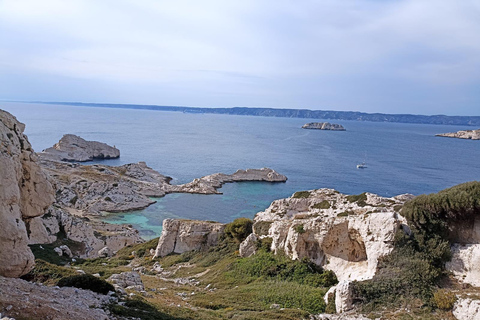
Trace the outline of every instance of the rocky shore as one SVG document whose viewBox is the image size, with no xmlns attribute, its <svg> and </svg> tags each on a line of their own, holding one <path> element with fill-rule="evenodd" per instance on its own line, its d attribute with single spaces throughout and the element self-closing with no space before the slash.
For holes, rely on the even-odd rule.
<svg viewBox="0 0 480 320">
<path fill-rule="evenodd" d="M 449 133 L 436 134 L 436 136 L 443 137 L 456 138 L 463 139 L 480 140 L 480 129 L 476 130 L 462 130 L 457 132 Z"/>
<path fill-rule="evenodd" d="M 303 129 L 310 129 L 325 130 L 340 131 L 344 131 L 346 130 L 342 125 L 338 124 L 332 124 L 328 122 L 311 122 L 313 123 L 308 123 L 302 126 Z"/>
</svg>

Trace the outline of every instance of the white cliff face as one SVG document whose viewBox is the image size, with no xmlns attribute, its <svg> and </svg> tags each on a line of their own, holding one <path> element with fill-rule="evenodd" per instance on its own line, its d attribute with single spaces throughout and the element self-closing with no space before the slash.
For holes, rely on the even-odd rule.
<svg viewBox="0 0 480 320">
<path fill-rule="evenodd" d="M 90 161 L 94 159 L 109 159 L 118 158 L 120 155 L 120 151 L 116 148 L 100 142 L 94 141 L 87 141 L 80 137 L 72 134 L 65 134 L 53 147 L 45 149 L 40 155 L 40 157 L 56 161 L 70 161 L 81 162 Z"/>
<path fill-rule="evenodd" d="M 400 196 L 392 198 L 385 198 L 372 194 L 367 193 L 356 197 L 343 195 L 332 189 L 321 189 L 312 191 L 296 193 L 293 197 L 274 201 L 270 207 L 256 215 L 253 229 L 256 236 L 260 238 L 268 237 L 272 238 L 272 250 L 277 253 L 281 251 L 293 259 L 301 259 L 306 258 L 328 270 L 332 270 L 340 281 L 367 280 L 374 276 L 379 258 L 388 254 L 393 250 L 394 235 L 406 220 L 397 213 L 401 206 L 411 196 Z"/>
<path fill-rule="evenodd" d="M 33 254 L 27 245 L 29 241 L 24 221 L 42 215 L 47 207 L 54 201 L 52 186 L 36 162 L 36 157 L 27 138 L 23 133 L 25 126 L 9 113 L 0 109 L 0 275 L 11 277 L 18 277 L 30 271 L 34 263 Z"/>
<path fill-rule="evenodd" d="M 474 300 L 467 298 L 466 299 L 460 298 L 455 304 L 453 310 L 453 314 L 457 320 L 480 320 L 480 300 Z"/>
<path fill-rule="evenodd" d="M 163 222 L 163 227 L 162 232 L 154 257 L 162 257 L 172 253 L 181 253 L 189 251 L 205 249 L 218 244 L 220 237 L 223 233 L 225 226 L 224 224 L 211 222 L 190 220 L 165 219 Z"/>
</svg>

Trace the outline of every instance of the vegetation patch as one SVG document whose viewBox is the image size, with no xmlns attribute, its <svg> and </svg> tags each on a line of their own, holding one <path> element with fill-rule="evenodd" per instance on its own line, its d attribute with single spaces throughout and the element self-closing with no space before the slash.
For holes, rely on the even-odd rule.
<svg viewBox="0 0 480 320">
<path fill-rule="evenodd" d="M 114 286 L 104 280 L 98 278 L 90 274 L 79 274 L 81 275 L 76 275 L 63 278 L 58 281 L 57 285 L 61 287 L 74 287 L 83 289 L 88 290 L 102 294 L 106 294 L 111 291 L 115 292 Z"/>
<path fill-rule="evenodd" d="M 367 196 L 366 193 L 362 193 L 358 195 L 350 195 L 346 196 L 346 199 L 351 203 L 356 202 L 358 206 L 363 207 L 367 205 L 366 200 L 367 200 Z"/>
<path fill-rule="evenodd" d="M 235 239 L 239 242 L 241 242 L 247 238 L 250 233 L 251 235 L 252 231 L 253 222 L 251 219 L 245 218 L 239 218 L 237 219 L 236 219 L 232 222 L 226 225 L 225 230 L 225 234 L 230 237 Z"/>
<path fill-rule="evenodd" d="M 78 274 L 70 268 L 59 266 L 40 259 L 35 259 L 35 267 L 28 273 L 22 277 L 22 279 L 33 282 L 37 282 L 42 283 L 49 285 L 54 285 L 62 278 Z"/>
<path fill-rule="evenodd" d="M 312 206 L 312 208 L 317 209 L 327 209 L 331 208 L 331 206 L 329 202 L 330 201 L 324 200 L 321 202 L 317 203 Z"/>
<path fill-rule="evenodd" d="M 268 235 L 268 232 L 273 222 L 269 221 L 259 221 L 253 224 L 253 229 L 256 235 L 263 236 Z"/>
<path fill-rule="evenodd" d="M 293 198 L 309 198 L 311 194 L 311 192 L 309 191 L 298 191 L 300 192 L 295 192 L 293 196 Z"/>
<path fill-rule="evenodd" d="M 298 225 L 294 226 L 294 229 L 297 233 L 302 234 L 306 232 L 304 228 L 303 224 Z"/>
</svg>

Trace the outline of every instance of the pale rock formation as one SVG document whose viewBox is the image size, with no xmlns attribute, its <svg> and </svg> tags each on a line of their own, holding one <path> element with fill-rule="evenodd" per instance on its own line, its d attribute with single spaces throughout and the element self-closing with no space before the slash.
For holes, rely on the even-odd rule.
<svg viewBox="0 0 480 320">
<path fill-rule="evenodd" d="M 242 257 L 248 257 L 256 253 L 258 237 L 253 233 L 252 233 L 240 244 L 239 249 L 239 255 Z"/>
<path fill-rule="evenodd" d="M 218 243 L 220 237 L 223 233 L 225 226 L 224 224 L 212 222 L 191 220 L 187 220 L 165 219 L 163 222 L 163 227 L 161 236 L 154 257 L 162 257 L 172 253 L 181 253 L 196 250 L 201 250 L 209 247 L 214 246 Z"/>
<path fill-rule="evenodd" d="M 97 254 L 99 258 L 100 257 L 109 257 L 113 255 L 113 254 L 112 250 L 108 247 L 103 247 L 103 248 L 99 250 Z"/>
<path fill-rule="evenodd" d="M 355 197 L 343 195 L 332 189 L 320 189 L 296 194 L 290 198 L 274 201 L 268 209 L 255 215 L 253 229 L 255 234 L 260 238 L 271 237 L 272 241 L 271 250 L 275 252 L 283 252 L 292 259 L 301 259 L 306 258 L 328 270 L 332 270 L 340 281 L 346 280 L 350 281 L 370 279 L 374 276 L 379 258 L 389 254 L 393 249 L 393 242 L 396 232 L 406 224 L 405 220 L 398 212 L 406 200 L 414 197 L 404 195 L 391 198 L 384 198 L 377 195 L 368 193 Z"/>
<path fill-rule="evenodd" d="M 332 124 L 328 122 L 311 122 L 313 123 L 308 123 L 302 126 L 303 129 L 308 129 L 327 130 L 340 131 L 344 131 L 346 130 L 342 125 L 338 124 Z"/>
<path fill-rule="evenodd" d="M 112 302 L 116 303 L 116 299 L 105 295 L 98 294 L 88 290 L 69 287 L 51 287 L 18 279 L 0 277 L 0 301 L 3 306 L 10 306 L 3 315 L 19 319 L 52 319 L 65 320 L 70 319 L 83 320 L 100 319 L 98 320 L 117 319 L 117 317 L 108 315 L 105 310 L 105 306 Z"/>
<path fill-rule="evenodd" d="M 467 283 L 480 288 L 480 244 L 467 244 L 463 245 L 458 243 L 451 246 L 452 253 L 452 257 L 451 261 L 447 262 L 446 267 L 447 270 L 453 273 L 453 274 L 457 280 L 463 283 Z"/>
<path fill-rule="evenodd" d="M 352 290 L 352 286 L 350 281 L 349 281 L 343 280 L 345 281 L 341 281 L 336 285 L 335 290 L 335 300 L 336 312 L 338 313 L 342 313 L 351 310 L 353 307 Z"/>
<path fill-rule="evenodd" d="M 195 179 L 191 182 L 186 184 L 174 186 L 170 186 L 168 193 L 176 192 L 187 193 L 214 194 L 220 194 L 217 189 L 226 183 L 246 181 L 255 181 L 278 182 L 283 182 L 287 181 L 287 177 L 278 173 L 274 170 L 269 168 L 264 168 L 260 169 L 254 169 L 238 170 L 234 173 L 229 175 L 228 174 L 218 173 L 202 177 L 202 178 Z"/>
<path fill-rule="evenodd" d="M 30 271 L 34 263 L 34 257 L 28 246 L 27 230 L 24 221 L 42 215 L 47 207 L 53 202 L 53 188 L 36 162 L 37 158 L 27 138 L 23 133 L 25 126 L 9 113 L 0 109 L 0 275 L 11 277 L 18 277 Z"/>
<path fill-rule="evenodd" d="M 436 134 L 436 136 L 444 137 L 457 138 L 463 139 L 480 140 L 480 129 L 476 130 L 462 130 L 457 132 L 449 133 Z"/>
<path fill-rule="evenodd" d="M 453 310 L 453 314 L 457 320 L 480 320 L 480 300 L 473 300 L 469 298 L 459 298 L 455 304 Z"/>
<path fill-rule="evenodd" d="M 72 134 L 66 134 L 52 147 L 46 149 L 38 155 L 43 158 L 55 161 L 71 161 L 80 162 L 91 161 L 94 159 L 112 159 L 120 157 L 120 151 L 116 148 L 100 142 L 94 141 L 87 141 L 80 137 Z"/>
<path fill-rule="evenodd" d="M 351 314 L 320 314 L 311 316 L 311 319 L 318 320 L 369 320 L 371 319 L 364 316 L 353 313 Z"/>
<path fill-rule="evenodd" d="M 50 215 L 44 215 L 42 216 L 33 218 L 25 221 L 28 235 L 29 237 L 29 244 L 45 244 L 54 242 L 57 238 L 56 234 L 60 231 L 57 219 Z"/>
<path fill-rule="evenodd" d="M 123 290 L 132 290 L 141 292 L 145 290 L 143 283 L 140 276 L 137 272 L 123 272 L 119 274 L 114 274 L 106 280 L 111 283 L 115 288 L 115 290 L 123 294 L 126 292 Z"/>
</svg>

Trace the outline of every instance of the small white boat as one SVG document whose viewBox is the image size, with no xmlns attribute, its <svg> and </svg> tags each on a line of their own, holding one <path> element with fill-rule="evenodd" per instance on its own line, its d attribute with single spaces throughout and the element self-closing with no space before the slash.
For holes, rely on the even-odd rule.
<svg viewBox="0 0 480 320">
<path fill-rule="evenodd" d="M 361 164 L 357 164 L 357 169 L 362 169 L 367 168 L 366 162 L 362 162 Z"/>
</svg>

